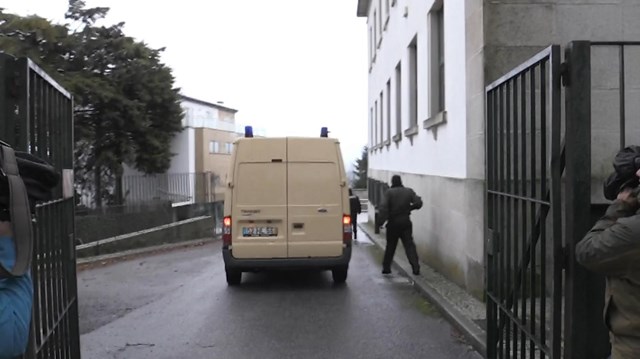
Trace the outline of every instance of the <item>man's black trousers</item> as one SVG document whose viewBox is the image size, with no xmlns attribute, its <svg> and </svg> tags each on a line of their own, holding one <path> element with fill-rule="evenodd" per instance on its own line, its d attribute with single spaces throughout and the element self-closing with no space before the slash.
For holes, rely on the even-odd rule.
<svg viewBox="0 0 640 359">
<path fill-rule="evenodd" d="M 356 216 L 352 216 L 352 234 L 354 239 L 357 239 L 357 227 L 358 225 L 356 219 L 357 221 L 357 214 Z"/>
<path fill-rule="evenodd" d="M 396 250 L 399 238 L 402 242 L 406 255 L 414 271 L 418 271 L 420 267 L 416 247 L 412 235 L 412 224 L 410 221 L 398 224 L 388 223 L 386 230 L 386 247 L 383 262 L 383 269 L 389 270 Z"/>
</svg>

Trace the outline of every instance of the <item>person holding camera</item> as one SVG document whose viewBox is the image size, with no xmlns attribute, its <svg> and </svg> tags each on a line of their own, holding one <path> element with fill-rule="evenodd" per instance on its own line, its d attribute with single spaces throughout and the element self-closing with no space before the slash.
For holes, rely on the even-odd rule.
<svg viewBox="0 0 640 359">
<path fill-rule="evenodd" d="M 617 155 L 614 164 L 616 171 L 605 183 L 605 197 L 614 200 L 603 216 L 577 245 L 575 250 L 577 262 L 592 271 L 606 275 L 607 283 L 605 297 L 604 320 L 609 331 L 612 348 L 612 359 L 640 358 L 640 209 L 638 181 L 640 177 L 640 147 L 634 146 L 626 148 Z"/>
</svg>

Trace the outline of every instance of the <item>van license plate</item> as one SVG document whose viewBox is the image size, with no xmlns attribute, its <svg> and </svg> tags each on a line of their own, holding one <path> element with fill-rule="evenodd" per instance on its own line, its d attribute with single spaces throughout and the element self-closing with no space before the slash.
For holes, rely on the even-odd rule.
<svg viewBox="0 0 640 359">
<path fill-rule="evenodd" d="M 277 227 L 244 227 L 243 226 L 242 231 L 244 237 L 268 237 L 277 236 Z"/>
</svg>

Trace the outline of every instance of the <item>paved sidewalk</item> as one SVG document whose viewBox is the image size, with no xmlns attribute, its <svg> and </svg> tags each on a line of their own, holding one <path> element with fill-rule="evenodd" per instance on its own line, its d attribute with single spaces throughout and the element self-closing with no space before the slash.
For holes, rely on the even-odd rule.
<svg viewBox="0 0 640 359">
<path fill-rule="evenodd" d="M 465 336 L 477 351 L 486 357 L 486 332 L 480 324 L 486 322 L 486 311 L 484 303 L 477 299 L 461 288 L 447 279 L 425 263 L 421 261 L 421 276 L 412 275 L 411 267 L 406 258 L 404 250 L 400 241 L 394 259 L 394 267 L 391 271 L 400 271 L 414 281 L 414 286 L 426 296 Z M 375 244 L 384 249 L 386 244 L 384 228 L 378 234 L 374 234 L 374 226 L 369 222 L 359 222 L 359 227 Z"/>
</svg>

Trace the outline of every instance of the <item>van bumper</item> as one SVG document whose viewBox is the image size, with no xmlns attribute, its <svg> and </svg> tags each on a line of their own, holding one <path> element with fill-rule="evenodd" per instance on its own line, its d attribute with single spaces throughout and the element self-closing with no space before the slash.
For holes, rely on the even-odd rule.
<svg viewBox="0 0 640 359">
<path fill-rule="evenodd" d="M 348 266 L 351 258 L 352 246 L 345 247 L 341 256 L 337 257 L 301 258 L 285 258 L 263 259 L 240 259 L 233 257 L 232 250 L 225 246 L 223 249 L 223 257 L 226 269 L 240 270 L 245 271 L 255 271 L 273 269 L 301 269 L 303 268 L 328 270 L 337 267 L 341 267 Z"/>
</svg>

